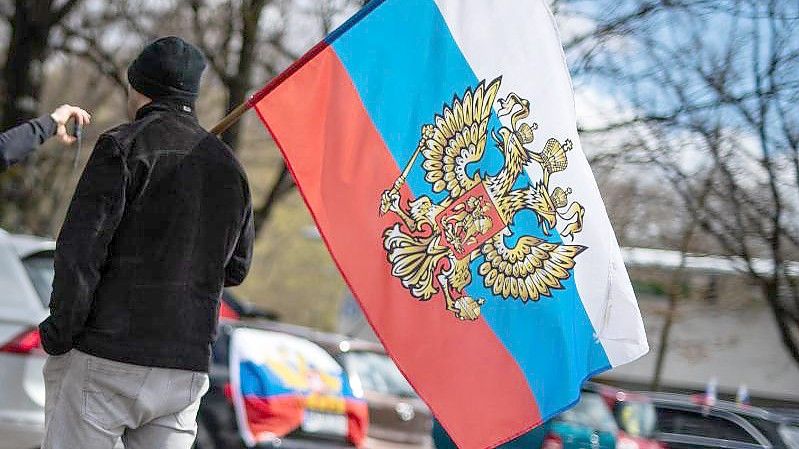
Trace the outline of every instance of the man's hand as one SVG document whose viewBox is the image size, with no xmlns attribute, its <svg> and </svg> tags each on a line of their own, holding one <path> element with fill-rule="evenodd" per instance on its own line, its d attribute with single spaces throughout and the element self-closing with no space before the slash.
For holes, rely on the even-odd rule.
<svg viewBox="0 0 799 449">
<path fill-rule="evenodd" d="M 54 110 L 51 116 L 57 125 L 57 130 L 56 135 L 64 144 L 71 144 L 75 142 L 77 138 L 68 134 L 66 124 L 69 119 L 74 117 L 74 118 L 82 127 L 90 123 L 91 118 L 90 114 L 81 108 L 65 104 Z"/>
</svg>

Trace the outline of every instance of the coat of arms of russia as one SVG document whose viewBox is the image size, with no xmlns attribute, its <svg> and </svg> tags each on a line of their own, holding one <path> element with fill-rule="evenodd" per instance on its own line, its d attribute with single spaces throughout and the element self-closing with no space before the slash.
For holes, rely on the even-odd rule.
<svg viewBox="0 0 799 449">
<path fill-rule="evenodd" d="M 464 290 L 474 281 L 481 282 L 497 297 L 527 302 L 550 296 L 572 275 L 576 257 L 587 247 L 564 243 L 561 237 L 572 238 L 581 231 L 585 209 L 580 203 L 568 200 L 572 188 L 550 187 L 550 180 L 566 169 L 572 142 L 550 138 L 535 150 L 537 125 L 526 120 L 530 115 L 530 102 L 514 93 L 497 100 L 502 77 L 488 83 L 484 81 L 455 97 L 430 123 L 423 126 L 418 146 L 394 185 L 382 194 L 380 214 L 394 213 L 398 221 L 383 234 L 383 245 L 392 268 L 392 273 L 415 298 L 425 302 L 441 292 L 447 309 L 461 320 L 476 320 L 486 299 L 469 297 Z M 409 201 L 402 201 L 400 191 L 419 155 L 423 158 L 424 179 L 431 184 L 433 192 L 446 194 L 444 199 L 435 204 L 426 194 Z M 515 215 L 526 208 L 535 212 L 542 237 L 523 235 L 509 245 L 509 235 L 526 232 L 513 224 Z M 490 174 L 477 170 L 487 151 L 501 151 L 504 162 L 498 172 Z M 519 186 L 520 176 L 530 164 L 538 164 L 540 177 L 525 185 Z M 510 126 L 488 129 L 495 101 L 498 106 L 497 115 L 510 118 Z M 476 260 L 480 279 L 474 280 L 471 266 Z M 559 220 L 563 220 L 558 238 L 546 238 L 558 232 Z M 486 148 L 491 138 L 495 148 Z"/>
</svg>

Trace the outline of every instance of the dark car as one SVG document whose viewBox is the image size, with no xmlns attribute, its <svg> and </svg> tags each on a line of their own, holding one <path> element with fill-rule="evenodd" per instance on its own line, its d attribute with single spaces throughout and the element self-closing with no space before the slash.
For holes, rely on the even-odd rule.
<svg viewBox="0 0 799 449">
<path fill-rule="evenodd" d="M 599 394 L 604 400 L 610 409 L 619 428 L 616 445 L 617 449 L 665 449 L 665 446 L 654 439 L 654 435 L 656 428 L 656 410 L 651 400 L 646 394 L 626 391 L 610 386 L 587 381 L 582 390 Z"/>
<path fill-rule="evenodd" d="M 549 430 L 542 445 L 542 449 L 615 449 L 617 445 L 617 437 L 618 429 L 610 409 L 599 394 L 583 390 L 578 403 L 551 420 Z"/>
<path fill-rule="evenodd" d="M 214 346 L 213 361 L 210 374 L 211 388 L 203 401 L 198 419 L 199 430 L 197 449 L 226 449 L 243 447 L 231 399 L 228 353 L 231 332 L 236 328 L 243 327 L 287 334 L 305 339 L 323 348 L 344 367 L 354 388 L 362 390 L 369 409 L 369 431 L 363 447 L 367 449 L 395 449 L 431 447 L 430 431 L 432 418 L 429 410 L 407 383 L 380 345 L 366 341 L 349 339 L 343 336 L 318 331 L 308 328 L 274 321 L 275 314 L 247 304 L 226 291 L 223 297 L 220 313 L 220 335 Z M 299 431 L 274 442 L 273 446 L 282 448 L 351 447 L 345 440 L 310 434 Z"/>
<path fill-rule="evenodd" d="M 769 448 L 778 449 L 799 449 L 799 422 L 795 419 L 760 408 L 723 401 L 713 401 L 712 405 L 699 396 L 672 394 L 651 394 L 650 397 L 657 411 L 657 429 L 655 437 L 672 449 L 740 448 L 741 449 Z"/>
<path fill-rule="evenodd" d="M 364 341 L 343 340 L 342 335 L 318 334 L 310 339 L 329 351 L 342 365 L 349 374 L 352 382 L 360 385 L 369 409 L 370 425 L 364 449 L 395 449 L 428 448 L 432 447 L 432 440 L 430 436 L 432 425 L 432 416 L 430 410 L 418 396 L 385 351 L 381 345 Z"/>
<path fill-rule="evenodd" d="M 499 449 L 625 449 L 627 446 L 619 446 L 616 435 L 618 430 L 609 407 L 598 393 L 583 389 L 579 400 L 574 406 L 536 428 L 517 438 L 500 446 Z M 434 429 L 434 436 L 437 449 L 456 449 L 456 445 L 442 427 L 437 423 Z"/>
</svg>

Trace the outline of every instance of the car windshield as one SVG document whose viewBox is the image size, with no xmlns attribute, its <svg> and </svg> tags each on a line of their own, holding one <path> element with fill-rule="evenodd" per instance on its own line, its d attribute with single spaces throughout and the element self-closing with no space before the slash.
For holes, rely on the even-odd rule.
<svg viewBox="0 0 799 449">
<path fill-rule="evenodd" d="M 787 446 L 792 449 L 799 449 L 799 427 L 792 425 L 781 426 L 779 432 L 782 438 Z"/>
<path fill-rule="evenodd" d="M 415 392 L 393 362 L 387 355 L 373 352 L 351 352 L 344 355 L 345 366 L 350 374 L 357 377 L 361 384 L 363 390 L 393 395 L 403 397 L 417 397 Z"/>
<path fill-rule="evenodd" d="M 615 412 L 618 425 L 628 434 L 635 437 L 650 437 L 654 432 L 656 425 L 656 414 L 654 406 L 650 403 L 629 401 L 631 402 L 621 402 L 616 405 Z"/>
<path fill-rule="evenodd" d="M 48 306 L 52 290 L 52 286 L 54 275 L 54 263 L 52 253 L 41 253 L 27 258 L 22 261 L 29 276 L 44 306 Z"/>
<path fill-rule="evenodd" d="M 587 392 L 583 392 L 579 403 L 572 408 L 562 413 L 558 419 L 561 421 L 588 427 L 600 431 L 616 432 L 618 430 L 613 417 L 605 402 L 598 394 Z"/>
</svg>

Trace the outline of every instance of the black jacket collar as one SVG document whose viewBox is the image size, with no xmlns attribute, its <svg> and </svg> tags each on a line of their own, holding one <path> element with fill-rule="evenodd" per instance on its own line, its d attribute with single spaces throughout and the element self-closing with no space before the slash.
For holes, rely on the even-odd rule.
<svg viewBox="0 0 799 449">
<path fill-rule="evenodd" d="M 195 108 L 193 103 L 181 98 L 163 97 L 165 98 L 158 98 L 143 106 L 137 111 L 135 119 L 138 120 L 153 112 L 162 111 L 169 111 L 174 112 L 191 117 L 196 121 L 197 120 Z"/>
</svg>

